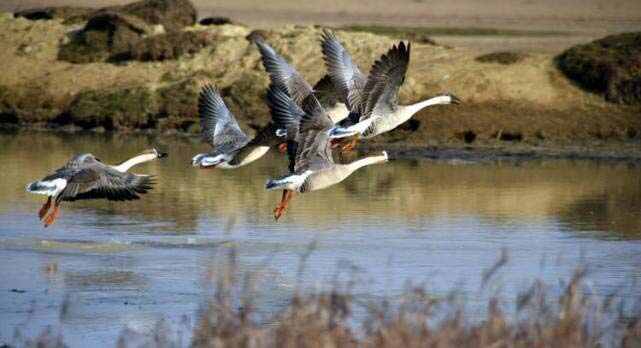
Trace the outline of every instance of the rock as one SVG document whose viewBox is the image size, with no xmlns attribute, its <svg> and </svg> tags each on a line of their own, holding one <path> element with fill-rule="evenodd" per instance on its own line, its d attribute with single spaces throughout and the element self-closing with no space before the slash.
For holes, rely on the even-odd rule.
<svg viewBox="0 0 641 348">
<path fill-rule="evenodd" d="M 604 94 L 606 99 L 610 102 L 641 105 L 641 32 L 635 32 L 609 36 L 587 44 L 575 46 L 567 50 L 557 57 L 556 61 L 559 68 L 564 74 L 584 88 L 591 91 Z"/>
<path fill-rule="evenodd" d="M 174 59 L 186 53 L 193 53 L 209 43 L 207 35 L 183 32 L 182 28 L 195 23 L 196 11 L 189 0 L 146 0 L 127 5 L 104 8 L 92 14 L 84 28 L 74 35 L 69 42 L 62 45 L 58 55 L 58 59 L 74 63 L 87 63 L 108 60 L 116 62 L 133 59 L 148 61 L 157 60 Z"/>
<path fill-rule="evenodd" d="M 96 9 L 83 7 L 63 6 L 61 7 L 49 7 L 29 9 L 14 13 L 15 18 L 20 17 L 32 20 L 40 20 L 63 19 L 63 24 L 71 24 L 83 22 L 89 19 L 92 14 L 96 12 Z"/>
<path fill-rule="evenodd" d="M 103 127 L 108 130 L 118 129 L 139 128 L 144 128 L 153 127 L 155 122 L 155 117 L 158 113 L 157 105 L 153 94 L 148 88 L 142 87 L 131 87 L 133 88 L 98 90 L 92 90 L 80 92 L 75 98 L 71 104 L 68 111 L 69 117 L 78 125 L 84 128 L 88 128 Z"/>
<path fill-rule="evenodd" d="M 212 45 L 214 41 L 213 37 L 206 32 L 186 31 L 173 31 L 164 34 L 151 36 L 137 41 L 131 44 L 128 50 L 114 55 L 108 60 L 113 62 L 130 60 L 147 61 L 162 61 L 170 59 L 176 59 L 186 54 L 193 54 L 208 45 Z"/>
<path fill-rule="evenodd" d="M 135 16 L 150 24 L 161 24 L 168 30 L 177 30 L 196 24 L 197 12 L 191 1 L 187 0 L 144 0 L 121 6 L 115 6 L 107 9 Z"/>
<path fill-rule="evenodd" d="M 523 60 L 527 55 L 523 53 L 508 51 L 501 51 L 482 55 L 475 58 L 476 61 L 484 63 L 495 63 L 505 65 L 509 65 L 517 63 Z"/>
<path fill-rule="evenodd" d="M 88 20 L 99 12 L 109 11 L 137 17 L 149 24 L 159 24 L 171 30 L 178 30 L 196 23 L 197 12 L 193 4 L 188 0 L 143 0 L 126 5 L 106 7 L 98 10 L 94 8 L 69 6 L 36 8 L 19 11 L 14 14 L 15 17 L 22 17 L 31 20 L 47 20 L 59 18 L 63 19 L 65 24 L 69 24 L 80 23 Z"/>
<path fill-rule="evenodd" d="M 253 42 L 257 39 L 262 39 L 267 41 L 276 35 L 273 32 L 265 30 L 259 29 L 250 32 L 246 37 L 247 41 Z"/>
<path fill-rule="evenodd" d="M 9 87 L 0 85 L 0 115 L 2 123 L 19 123 L 23 122 L 28 123 L 47 122 L 52 120 L 59 115 L 64 108 L 64 103 L 58 101 L 52 96 L 48 90 L 49 86 L 45 84 L 30 83 L 22 85 Z"/>
<path fill-rule="evenodd" d="M 218 25 L 233 24 L 233 23 L 230 18 L 226 17 L 207 17 L 200 20 L 198 24 L 206 26 L 213 25 Z"/>
<path fill-rule="evenodd" d="M 74 63 L 88 63 L 103 60 L 111 56 L 127 53 L 130 49 L 133 46 L 152 30 L 145 22 L 136 17 L 110 11 L 100 11 L 89 20 L 83 29 L 74 36 L 69 43 L 61 46 L 57 59 L 68 61 Z"/>
</svg>

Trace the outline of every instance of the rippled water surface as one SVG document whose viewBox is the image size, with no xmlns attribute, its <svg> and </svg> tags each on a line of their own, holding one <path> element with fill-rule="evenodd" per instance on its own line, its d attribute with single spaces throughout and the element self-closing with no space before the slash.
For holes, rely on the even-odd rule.
<svg viewBox="0 0 641 348">
<path fill-rule="evenodd" d="M 435 295 L 443 295 L 456 288 L 467 295 L 472 311 L 498 290 L 509 299 L 538 277 L 552 284 L 568 277 L 579 264 L 588 265 L 590 286 L 597 294 L 606 294 L 641 275 L 641 169 L 627 164 L 574 161 L 481 162 L 400 160 L 360 170 L 341 184 L 328 189 L 295 197 L 289 212 L 277 223 L 271 213 L 281 194 L 263 190 L 267 177 L 284 173 L 285 158 L 273 153 L 249 166 L 233 171 L 193 169 L 188 163 L 192 155 L 207 148 L 194 140 L 120 135 L 64 135 L 45 133 L 0 134 L 0 326 L 0 343 L 11 341 L 17 331 L 31 336 L 48 325 L 62 329 L 67 343 L 113 343 L 124 327 L 145 333 L 162 318 L 187 338 L 196 314 L 208 297 L 210 275 L 226 250 L 237 248 L 241 271 L 260 270 L 263 308 L 278 310 L 296 285 L 299 261 L 312 241 L 316 243 L 301 280 L 303 288 L 320 288 L 340 274 L 356 271 L 360 280 L 354 291 L 364 297 L 393 296 L 403 291 L 406 281 L 424 282 Z M 157 187 L 139 201 L 127 203 L 84 201 L 63 204 L 61 216 L 53 227 L 43 229 L 36 214 L 44 198 L 23 192 L 25 184 L 62 165 L 73 154 L 90 151 L 107 163 L 115 163 L 153 145 L 170 152 L 169 159 L 136 167 L 135 172 L 158 175 Z M 510 260 L 497 277 L 497 288 L 480 290 L 482 273 L 494 263 L 505 248 Z M 641 290 L 630 286 L 621 296 L 641 296 Z"/>
</svg>

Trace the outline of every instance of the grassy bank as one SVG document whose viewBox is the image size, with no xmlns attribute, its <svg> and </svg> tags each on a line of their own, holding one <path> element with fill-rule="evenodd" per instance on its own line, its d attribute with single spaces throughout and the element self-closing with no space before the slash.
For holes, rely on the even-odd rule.
<svg viewBox="0 0 641 348">
<path fill-rule="evenodd" d="M 268 79 L 262 67 L 257 49 L 247 38 L 253 29 L 240 25 L 203 26 L 197 24 L 162 34 L 156 27 L 143 29 L 143 36 L 131 45 L 125 43 L 117 48 L 105 46 L 106 51 L 92 62 L 72 63 L 73 59 L 60 59 L 61 49 L 73 42 L 78 25 L 69 25 L 62 19 L 32 21 L 7 14 L 0 14 L 0 59 L 5 63 L 5 73 L 0 76 L 0 123 L 7 127 L 55 128 L 109 131 L 181 132 L 196 134 L 199 130 L 196 104 L 197 92 L 201 81 L 209 80 L 219 86 L 227 103 L 249 133 L 268 122 L 269 116 L 264 100 Z M 401 128 L 374 140 L 374 145 L 391 144 L 397 147 L 422 148 L 433 146 L 487 146 L 497 142 L 508 151 L 514 145 L 558 147 L 573 146 L 598 147 L 604 145 L 630 147 L 641 140 L 641 106 L 609 103 L 603 96 L 583 90 L 558 70 L 554 56 L 544 53 L 499 52 L 487 55 L 469 49 L 446 47 L 431 41 L 429 35 L 556 35 L 560 33 L 471 28 L 420 28 L 398 29 L 364 26 L 339 30 L 337 34 L 365 72 L 375 59 L 400 39 L 407 38 L 413 41 L 412 58 L 407 78 L 400 95 L 401 103 L 411 103 L 442 92 L 452 92 L 464 101 L 464 105 L 434 107 L 423 111 Z M 261 32 L 312 84 L 325 73 L 318 43 L 321 28 L 288 26 Z M 129 17 L 112 16 L 107 19 L 128 26 L 136 24 Z M 185 42 L 189 47 L 174 47 Z"/>
</svg>

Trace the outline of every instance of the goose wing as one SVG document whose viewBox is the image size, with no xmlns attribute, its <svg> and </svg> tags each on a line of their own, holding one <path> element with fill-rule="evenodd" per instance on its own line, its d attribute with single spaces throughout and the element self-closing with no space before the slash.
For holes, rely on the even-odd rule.
<svg viewBox="0 0 641 348">
<path fill-rule="evenodd" d="M 282 87 L 272 84 L 268 92 L 268 101 L 276 127 L 287 129 L 287 137 L 289 165 L 290 172 L 298 172 L 306 170 L 317 170 L 333 165 L 329 136 L 327 131 L 333 126 L 333 122 L 325 112 L 319 112 L 312 114 L 304 112 L 292 99 Z"/>
<path fill-rule="evenodd" d="M 324 59 L 328 70 L 328 74 L 331 78 L 333 83 L 338 92 L 341 99 L 347 106 L 350 111 L 361 111 L 354 109 L 360 107 L 364 88 L 366 83 L 366 77 L 361 72 L 358 67 L 353 61 L 351 56 L 337 38 L 334 33 L 324 29 L 322 36 L 321 45 Z"/>
<path fill-rule="evenodd" d="M 337 102 L 342 101 L 338 94 L 330 76 L 327 74 L 322 77 L 313 87 L 314 94 L 324 108 L 333 107 Z"/>
<path fill-rule="evenodd" d="M 247 143 L 249 139 L 239 126 L 236 119 L 227 107 L 218 91 L 210 84 L 206 84 L 201 90 L 198 104 L 203 140 L 215 148 L 216 150 L 231 151 L 240 147 Z"/>
<path fill-rule="evenodd" d="M 151 190 L 154 183 L 152 176 L 144 175 L 138 175 L 130 173 L 118 171 L 99 162 L 94 163 L 72 171 L 66 174 L 67 184 L 58 197 L 59 200 L 72 201 L 82 199 L 91 199 L 104 198 L 117 201 L 134 200 L 139 198 L 139 194 L 143 194 Z"/>
<path fill-rule="evenodd" d="M 261 54 L 263 64 L 270 77 L 273 84 L 283 86 L 290 97 L 303 111 L 313 113 L 323 109 L 315 96 L 311 85 L 280 55 L 268 44 L 261 38 L 255 40 Z"/>
<path fill-rule="evenodd" d="M 394 45 L 390 50 L 374 63 L 364 89 L 365 92 L 364 97 L 361 101 L 361 120 L 369 118 L 375 115 L 386 115 L 392 112 L 396 108 L 398 101 L 398 92 L 405 79 L 406 72 L 409 64 L 410 52 L 410 44 L 405 45 L 403 41 L 396 45 Z"/>
</svg>

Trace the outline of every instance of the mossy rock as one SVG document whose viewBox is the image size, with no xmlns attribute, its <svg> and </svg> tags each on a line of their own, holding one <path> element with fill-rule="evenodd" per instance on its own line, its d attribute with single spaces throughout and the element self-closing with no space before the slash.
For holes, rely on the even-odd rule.
<svg viewBox="0 0 641 348">
<path fill-rule="evenodd" d="M 162 24 L 166 29 L 177 30 L 195 24 L 197 17 L 197 12 L 193 4 L 188 0 L 144 0 L 129 4 L 116 6 L 111 6 L 99 9 L 86 7 L 70 6 L 52 7 L 34 8 L 21 11 L 15 13 L 14 17 L 22 17 L 31 20 L 47 20 L 61 18 L 64 24 L 74 24 L 86 21 L 100 12 L 106 11 L 111 12 L 116 12 L 121 14 L 135 16 L 150 24 Z"/>
<path fill-rule="evenodd" d="M 86 21 L 97 11 L 94 9 L 85 7 L 65 6 L 59 7 L 49 7 L 28 9 L 14 13 L 15 18 L 20 17 L 32 20 L 40 20 L 63 19 L 63 24 L 67 25 L 81 23 Z"/>
<path fill-rule="evenodd" d="M 197 19 L 197 10 L 191 1 L 187 0 L 144 0 L 125 5 L 111 7 L 107 9 L 135 16 L 150 24 L 162 24 L 166 30 L 178 30 L 187 26 L 191 26 L 195 24 Z"/>
<path fill-rule="evenodd" d="M 499 52 L 495 52 L 479 56 L 475 58 L 476 61 L 484 63 L 493 63 L 505 65 L 509 65 L 517 63 L 523 60 L 526 56 L 526 54 L 517 52 L 507 51 L 501 51 Z"/>
<path fill-rule="evenodd" d="M 1 122 L 10 122 L 15 123 L 19 121 L 30 123 L 51 121 L 61 113 L 63 106 L 58 104 L 54 98 L 47 92 L 47 87 L 41 85 L 27 84 L 18 86 L 0 86 L 0 115 L 3 115 Z"/>
<path fill-rule="evenodd" d="M 233 24 L 232 20 L 228 17 L 216 16 L 214 17 L 210 17 L 202 18 L 199 22 L 200 25 L 207 26 L 216 26 L 220 25 Z"/>
<path fill-rule="evenodd" d="M 69 107 L 68 114 L 72 122 L 84 128 L 103 127 L 109 130 L 116 129 L 139 128 L 149 128 L 155 126 L 158 107 L 154 95 L 148 88 L 142 87 L 106 90 L 90 90 L 79 93 Z"/>
<path fill-rule="evenodd" d="M 609 36 L 587 44 L 575 46 L 567 50 L 557 57 L 557 63 L 559 68 L 563 73 L 582 87 L 591 91 L 604 94 L 607 100 L 616 103 L 634 104 L 641 105 L 641 32 L 635 32 Z"/>
<path fill-rule="evenodd" d="M 269 109 L 266 104 L 265 99 L 266 91 L 268 83 L 268 78 L 266 74 L 259 72 L 245 72 L 229 86 L 221 89 L 221 94 L 225 99 L 225 101 L 230 109 L 238 118 L 248 124 L 261 125 L 267 124 L 270 119 Z"/>
<path fill-rule="evenodd" d="M 198 79 L 194 77 L 157 90 L 159 109 L 160 114 L 164 117 L 170 118 L 174 124 L 179 124 L 186 125 L 198 121 L 198 97 L 200 89 Z M 179 125 L 178 128 L 183 127 Z"/>
<path fill-rule="evenodd" d="M 109 60 L 113 62 L 133 60 L 142 61 L 160 61 L 176 59 L 186 54 L 193 54 L 205 47 L 213 44 L 214 39 L 208 32 L 186 31 L 172 31 L 167 33 L 152 36 L 139 40 L 131 45 L 128 50 L 113 55 Z"/>
<path fill-rule="evenodd" d="M 104 11 L 97 14 L 88 21 L 83 30 L 75 35 L 70 42 L 60 47 L 58 59 L 68 61 L 74 63 L 88 63 L 102 60 L 114 55 L 126 54 L 132 47 L 146 35 L 152 32 L 145 22 L 135 17 L 121 14 L 116 12 Z"/>
</svg>

